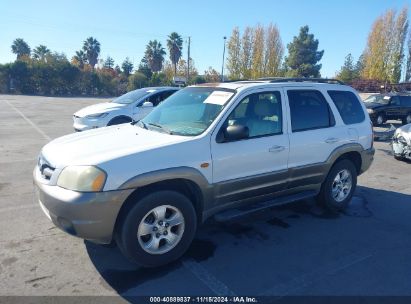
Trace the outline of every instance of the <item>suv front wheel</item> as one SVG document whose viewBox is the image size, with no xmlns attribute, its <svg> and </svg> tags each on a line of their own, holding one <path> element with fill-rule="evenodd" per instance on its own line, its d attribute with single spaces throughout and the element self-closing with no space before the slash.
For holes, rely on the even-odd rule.
<svg viewBox="0 0 411 304">
<path fill-rule="evenodd" d="M 171 262 L 181 257 L 188 248 L 194 237 L 197 225 L 196 214 L 192 202 L 186 197 L 178 192 L 170 191 L 159 191 L 148 195 L 137 201 L 124 217 L 117 235 L 117 242 L 121 251 L 131 261 L 145 267 L 157 267 Z"/>
<path fill-rule="evenodd" d="M 343 159 L 334 164 L 322 186 L 318 198 L 320 203 L 329 210 L 336 213 L 345 209 L 350 201 L 355 190 L 357 182 L 357 172 L 353 163 L 347 159 Z"/>
</svg>

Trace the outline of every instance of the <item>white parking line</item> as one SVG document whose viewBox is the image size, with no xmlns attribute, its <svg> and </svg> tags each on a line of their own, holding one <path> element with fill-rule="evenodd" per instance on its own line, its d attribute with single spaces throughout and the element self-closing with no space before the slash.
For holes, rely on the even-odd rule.
<svg viewBox="0 0 411 304">
<path fill-rule="evenodd" d="M 344 257 L 335 262 L 329 264 L 325 266 L 322 266 L 311 272 L 298 277 L 294 278 L 288 283 L 282 283 L 275 286 L 263 292 L 260 296 L 277 296 L 278 299 L 291 294 L 297 291 L 307 287 L 325 278 L 351 266 L 355 264 L 359 263 L 372 257 L 372 254 L 364 255 L 353 254 Z"/>
<path fill-rule="evenodd" d="M 186 268 L 195 276 L 201 281 L 211 290 L 218 296 L 235 296 L 236 294 L 227 286 L 216 278 L 210 273 L 200 264 L 195 261 L 191 259 L 182 261 L 182 265 Z"/>
<path fill-rule="evenodd" d="M 8 100 L 3 100 L 15 111 L 39 133 L 48 141 L 52 140 L 51 139 L 49 136 L 36 125 L 28 118 L 19 110 L 14 106 L 10 103 L 9 102 Z"/>
</svg>

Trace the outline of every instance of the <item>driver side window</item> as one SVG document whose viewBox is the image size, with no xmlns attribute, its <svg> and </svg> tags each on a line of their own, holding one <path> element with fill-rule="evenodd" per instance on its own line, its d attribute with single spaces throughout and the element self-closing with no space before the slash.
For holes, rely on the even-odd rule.
<svg viewBox="0 0 411 304">
<path fill-rule="evenodd" d="M 274 92 L 265 92 L 252 94 L 244 98 L 236 107 L 229 116 L 224 124 L 225 126 L 236 125 L 242 125 L 248 127 L 249 131 L 249 138 L 276 135 L 282 133 L 282 116 L 281 97 L 280 92 Z"/>
</svg>

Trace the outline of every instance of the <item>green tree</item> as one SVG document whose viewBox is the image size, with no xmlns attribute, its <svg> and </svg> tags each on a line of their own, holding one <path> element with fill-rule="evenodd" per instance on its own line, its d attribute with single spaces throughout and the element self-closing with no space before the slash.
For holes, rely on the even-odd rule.
<svg viewBox="0 0 411 304">
<path fill-rule="evenodd" d="M 221 76 L 215 69 L 210 66 L 204 73 L 204 78 L 206 82 L 219 82 L 221 80 Z"/>
<path fill-rule="evenodd" d="M 254 35 L 252 52 L 251 75 L 253 79 L 259 78 L 264 76 L 264 58 L 265 40 L 265 36 L 264 29 L 261 25 L 257 25 L 254 29 Z"/>
<path fill-rule="evenodd" d="M 132 63 L 127 56 L 126 59 L 123 61 L 122 66 L 122 70 L 124 74 L 128 77 L 131 73 L 134 67 Z"/>
<path fill-rule="evenodd" d="M 96 39 L 92 37 L 88 37 L 84 42 L 83 46 L 83 50 L 87 59 L 88 64 L 94 69 L 94 67 L 98 61 L 98 57 L 100 53 L 100 44 Z"/>
<path fill-rule="evenodd" d="M 254 31 L 252 27 L 247 26 L 244 31 L 241 42 L 241 51 L 240 55 L 241 61 L 241 72 L 242 78 L 247 79 L 251 79 L 252 54 L 254 35 Z"/>
<path fill-rule="evenodd" d="M 18 60 L 25 56 L 29 57 L 31 52 L 31 50 L 28 44 L 21 38 L 18 38 L 14 40 L 12 45 L 11 48 L 13 53 L 16 54 Z"/>
<path fill-rule="evenodd" d="M 357 78 L 356 68 L 354 64 L 353 58 L 351 54 L 348 54 L 345 58 L 344 64 L 343 65 L 337 75 L 336 78 L 342 81 L 347 83 L 351 83 L 353 80 Z"/>
<path fill-rule="evenodd" d="M 295 77 L 319 77 L 322 65 L 317 63 L 321 60 L 323 55 L 324 51 L 318 51 L 318 45 L 319 43 L 317 39 L 315 39 L 313 34 L 309 34 L 309 26 L 305 26 L 301 27 L 299 35 L 294 37 L 292 42 L 287 45 L 288 51 L 288 55 L 285 60 L 288 70 L 288 76 Z"/>
<path fill-rule="evenodd" d="M 142 73 L 149 79 L 151 78 L 152 74 L 152 72 L 149 66 L 146 58 L 144 57 L 143 57 L 140 63 L 137 71 Z"/>
<path fill-rule="evenodd" d="M 227 48 L 227 52 L 228 54 L 227 59 L 227 63 L 226 65 L 230 79 L 239 79 L 242 77 L 241 72 L 241 44 L 239 28 L 235 27 L 232 32 L 231 36 L 228 41 Z"/>
<path fill-rule="evenodd" d="M 177 64 L 180 59 L 182 56 L 182 49 L 183 41 L 181 37 L 178 33 L 174 32 L 172 32 L 168 37 L 167 41 L 167 45 L 169 52 L 170 59 L 174 67 L 174 75 L 178 74 L 177 73 Z"/>
<path fill-rule="evenodd" d="M 407 57 L 406 66 L 405 77 L 405 81 L 407 82 L 411 81 L 411 30 L 408 35 L 407 50 Z"/>
<path fill-rule="evenodd" d="M 384 81 L 388 81 L 392 83 L 398 83 L 401 78 L 401 69 L 404 58 L 404 47 L 408 23 L 408 10 L 405 6 L 398 14 L 395 10 L 390 9 L 376 19 L 372 26 L 368 36 L 367 45 L 364 54 L 364 67 L 362 73 L 362 77 L 366 79 L 371 79 Z"/>
<path fill-rule="evenodd" d="M 33 49 L 33 58 L 37 60 L 45 61 L 47 55 L 50 54 L 50 50 L 44 45 L 40 45 Z"/>
<path fill-rule="evenodd" d="M 281 66 L 283 58 L 284 48 L 280 35 L 278 27 L 276 25 L 270 24 L 266 29 L 266 35 L 265 33 L 266 39 L 265 45 L 264 68 L 264 76 L 279 76 L 281 73 Z"/>
<path fill-rule="evenodd" d="M 128 82 L 127 90 L 129 91 L 141 88 L 148 86 L 148 82 L 149 84 L 147 77 L 142 73 L 137 71 L 134 74 L 129 77 Z"/>
<path fill-rule="evenodd" d="M 148 45 L 146 46 L 145 57 L 147 61 L 149 68 L 150 66 L 151 71 L 155 73 L 161 71 L 164 60 L 164 57 L 166 53 L 160 42 L 156 40 L 151 40 L 153 41 L 149 41 Z"/>
<path fill-rule="evenodd" d="M 114 59 L 112 57 L 108 56 L 107 56 L 106 60 L 104 61 L 104 65 L 103 63 L 104 68 L 109 69 L 113 69 L 114 65 Z"/>
</svg>

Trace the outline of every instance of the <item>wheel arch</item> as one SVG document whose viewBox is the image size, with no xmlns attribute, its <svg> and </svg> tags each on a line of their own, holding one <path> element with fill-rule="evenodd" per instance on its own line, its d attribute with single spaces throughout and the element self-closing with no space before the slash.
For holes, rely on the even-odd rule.
<svg viewBox="0 0 411 304">
<path fill-rule="evenodd" d="M 111 125 L 113 121 L 123 119 L 127 120 L 131 122 L 133 119 L 129 116 L 122 114 L 123 115 L 119 115 L 112 118 L 110 120 L 107 124 L 107 126 Z"/>
<path fill-rule="evenodd" d="M 196 169 L 185 167 L 180 167 L 156 171 L 139 175 L 132 178 L 119 187 L 119 189 L 134 189 L 134 191 L 130 193 L 122 205 L 117 216 L 114 228 L 114 233 L 116 233 L 121 222 L 131 208 L 143 197 L 151 193 L 159 191 L 174 191 L 184 195 L 192 202 L 197 215 L 197 219 L 199 223 L 203 221 L 203 212 L 210 200 L 211 192 L 211 187 L 203 175 Z"/>
</svg>

